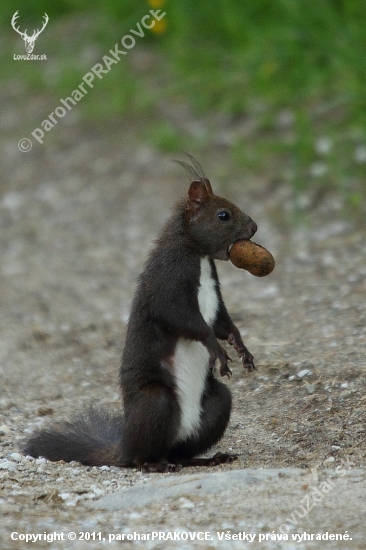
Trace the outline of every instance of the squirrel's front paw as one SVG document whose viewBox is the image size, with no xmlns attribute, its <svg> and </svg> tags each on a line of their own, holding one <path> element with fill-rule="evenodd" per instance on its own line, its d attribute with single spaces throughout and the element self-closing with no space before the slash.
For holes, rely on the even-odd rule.
<svg viewBox="0 0 366 550">
<path fill-rule="evenodd" d="M 244 368 L 248 370 L 248 372 L 250 372 L 254 370 L 256 370 L 256 368 L 254 364 L 254 358 L 250 352 L 245 348 L 245 351 L 241 357 Z"/>
<path fill-rule="evenodd" d="M 228 361 L 231 361 L 231 359 L 228 355 L 226 351 L 221 347 L 221 351 L 218 357 L 218 358 L 220 362 L 220 374 L 222 377 L 227 376 L 229 380 L 230 376 L 231 378 L 232 372 L 228 366 Z"/>
<path fill-rule="evenodd" d="M 254 358 L 252 354 L 248 350 L 243 343 L 241 339 L 240 335 L 236 335 L 233 333 L 231 333 L 228 338 L 229 345 L 232 345 L 237 352 L 239 358 L 241 358 L 244 367 L 250 372 L 256 369 L 254 362 Z"/>
<path fill-rule="evenodd" d="M 220 363 L 220 374 L 222 377 L 227 376 L 229 380 L 232 375 L 232 371 L 229 368 L 227 364 L 227 360 L 229 360 L 231 361 L 230 357 L 228 355 L 227 358 L 228 359 L 224 362 Z"/>
<path fill-rule="evenodd" d="M 226 352 L 220 345 L 217 351 L 211 353 L 210 358 L 209 365 L 211 370 L 213 370 L 215 365 L 216 360 L 218 359 L 220 364 L 220 374 L 222 377 L 226 376 L 229 378 L 231 377 L 232 373 L 228 366 L 228 361 L 231 361 L 231 359 Z"/>
</svg>

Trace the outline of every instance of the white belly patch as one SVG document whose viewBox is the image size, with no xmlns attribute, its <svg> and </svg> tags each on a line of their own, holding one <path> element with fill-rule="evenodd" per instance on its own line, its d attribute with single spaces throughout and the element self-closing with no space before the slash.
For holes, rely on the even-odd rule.
<svg viewBox="0 0 366 550">
<path fill-rule="evenodd" d="M 178 435 L 177 440 L 183 440 L 197 432 L 200 424 L 201 406 L 201 399 L 207 374 L 209 362 L 209 353 L 205 346 L 200 342 L 193 341 L 182 338 L 178 340 L 174 356 L 174 373 L 176 380 L 178 398 L 181 410 L 181 423 Z M 202 258 L 201 262 L 200 285 L 198 291 L 198 299 L 200 312 L 208 325 L 212 326 L 216 317 L 218 306 L 218 299 L 215 287 L 215 282 L 211 275 L 211 267 L 208 258 Z"/>
</svg>

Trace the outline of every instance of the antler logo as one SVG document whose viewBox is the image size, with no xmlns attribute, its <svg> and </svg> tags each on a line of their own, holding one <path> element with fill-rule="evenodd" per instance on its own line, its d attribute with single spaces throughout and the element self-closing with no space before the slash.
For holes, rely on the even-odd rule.
<svg viewBox="0 0 366 550">
<path fill-rule="evenodd" d="M 17 18 L 19 17 L 18 12 L 20 10 L 17 10 L 12 19 L 11 23 L 14 30 L 21 36 L 25 43 L 25 46 L 27 53 L 32 53 L 34 48 L 35 42 L 41 32 L 43 31 L 47 24 L 49 19 L 48 15 L 45 12 L 44 16 L 43 27 L 39 30 L 34 30 L 32 36 L 27 36 L 26 30 L 22 32 L 15 26 Z"/>
</svg>

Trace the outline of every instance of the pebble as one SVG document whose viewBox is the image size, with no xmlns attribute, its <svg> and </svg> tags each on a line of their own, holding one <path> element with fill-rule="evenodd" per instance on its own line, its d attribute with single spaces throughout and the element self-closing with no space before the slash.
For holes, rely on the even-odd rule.
<svg viewBox="0 0 366 550">
<path fill-rule="evenodd" d="M 236 526 L 232 523 L 227 523 L 223 522 L 221 526 L 222 529 L 225 530 L 234 529 L 235 527 Z"/>
<path fill-rule="evenodd" d="M 131 512 L 133 513 L 129 514 L 129 518 L 132 520 L 140 519 L 142 516 L 142 514 L 135 512 Z"/>
<path fill-rule="evenodd" d="M 9 435 L 11 432 L 10 428 L 4 424 L 0 426 L 0 433 L 5 433 L 3 434 Z"/>
<path fill-rule="evenodd" d="M 93 492 L 92 495 L 95 496 L 99 497 L 104 495 L 105 493 L 106 492 L 102 490 L 95 486 L 93 486 L 92 491 Z"/>
<path fill-rule="evenodd" d="M 21 462 L 23 458 L 21 454 L 16 452 L 14 454 L 13 452 L 10 456 L 11 459 L 16 462 Z"/>
<path fill-rule="evenodd" d="M 183 508 L 193 508 L 195 507 L 194 503 L 190 500 L 184 497 L 180 497 L 179 499 L 180 507 Z"/>
<path fill-rule="evenodd" d="M 69 493 L 59 493 L 58 495 L 61 499 L 65 501 L 71 497 L 71 494 Z"/>
<path fill-rule="evenodd" d="M 301 378 L 305 377 L 305 376 L 313 374 L 312 373 L 312 371 L 308 369 L 304 369 L 300 371 L 297 374 L 298 377 Z"/>
<path fill-rule="evenodd" d="M 9 460 L 5 460 L 4 462 L 0 463 L 0 469 L 9 470 L 7 471 L 15 472 L 17 468 L 17 464 L 16 463 Z"/>
</svg>

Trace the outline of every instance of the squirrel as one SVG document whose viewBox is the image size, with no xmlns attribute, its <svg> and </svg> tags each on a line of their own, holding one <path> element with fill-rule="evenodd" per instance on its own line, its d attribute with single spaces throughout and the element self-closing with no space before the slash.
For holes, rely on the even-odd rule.
<svg viewBox="0 0 366 550">
<path fill-rule="evenodd" d="M 192 465 L 211 466 L 235 460 L 238 456 L 220 453 L 211 458 L 197 458 L 220 440 L 229 422 L 232 400 L 229 388 L 214 376 L 214 363 L 219 362 L 220 375 L 230 378 L 231 372 L 228 366 L 230 358 L 218 340 L 225 340 L 234 347 L 245 368 L 249 371 L 255 369 L 253 357 L 244 344 L 239 331 L 229 316 L 221 294 L 217 272 L 214 260 L 229 260 L 229 250 L 235 241 L 252 238 L 257 229 L 256 223 L 231 202 L 214 194 L 210 183 L 198 162 L 188 154 L 192 164 L 178 161 L 188 172 L 193 180 L 190 184 L 187 195 L 177 203 L 156 241 L 138 281 L 131 308 L 119 376 L 124 412 L 120 415 L 90 408 L 69 421 L 62 421 L 33 433 L 24 446 L 23 452 L 34 457 L 42 456 L 51 461 L 77 461 L 85 465 L 100 466 L 137 467 L 149 472 L 179 471 L 180 467 Z"/>
</svg>

